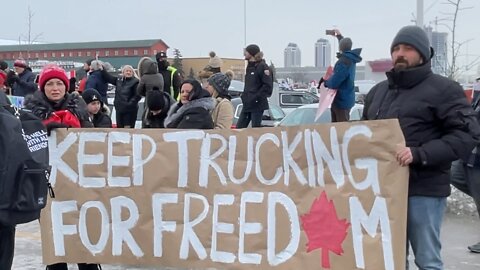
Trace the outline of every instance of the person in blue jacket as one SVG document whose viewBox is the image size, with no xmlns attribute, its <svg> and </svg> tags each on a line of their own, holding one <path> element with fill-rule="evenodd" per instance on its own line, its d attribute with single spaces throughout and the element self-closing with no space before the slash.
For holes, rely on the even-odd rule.
<svg viewBox="0 0 480 270">
<path fill-rule="evenodd" d="M 101 100 L 103 103 L 108 105 L 107 90 L 108 92 L 108 83 L 104 78 L 103 74 L 102 73 L 103 68 L 103 64 L 102 62 L 98 60 L 93 60 L 90 66 L 90 73 L 87 79 L 85 89 L 90 89 L 92 88 L 98 91 L 101 97 Z"/>
<path fill-rule="evenodd" d="M 343 37 L 337 30 L 335 35 L 340 39 L 339 46 L 339 52 L 337 55 L 338 60 L 335 64 L 332 76 L 328 80 L 321 79 L 319 85 L 323 82 L 325 87 L 338 90 L 331 106 L 332 122 L 342 122 L 349 121 L 350 117 L 350 111 L 355 103 L 355 96 L 354 85 L 356 68 L 356 64 L 363 60 L 360 56 L 361 48 L 353 49 L 352 51 L 352 42 L 351 38 Z"/>
</svg>

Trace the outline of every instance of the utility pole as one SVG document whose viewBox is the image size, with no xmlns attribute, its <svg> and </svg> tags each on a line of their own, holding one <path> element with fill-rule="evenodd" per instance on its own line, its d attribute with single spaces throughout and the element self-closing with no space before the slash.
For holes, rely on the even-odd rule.
<svg viewBox="0 0 480 270">
<path fill-rule="evenodd" d="M 244 47 L 248 46 L 247 45 L 247 0 L 244 0 Z"/>
<path fill-rule="evenodd" d="M 417 12 L 416 21 L 416 25 L 422 28 L 424 27 L 424 0 L 417 0 Z"/>
</svg>

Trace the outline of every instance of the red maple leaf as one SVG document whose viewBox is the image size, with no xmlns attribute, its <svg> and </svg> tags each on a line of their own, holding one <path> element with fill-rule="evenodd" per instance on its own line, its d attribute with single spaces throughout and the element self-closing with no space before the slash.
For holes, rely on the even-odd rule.
<svg viewBox="0 0 480 270">
<path fill-rule="evenodd" d="M 302 216 L 301 217 L 303 227 L 308 239 L 307 248 L 307 252 L 310 252 L 316 249 L 322 249 L 322 267 L 330 269 L 329 251 L 333 252 L 338 255 L 342 255 L 343 251 L 342 244 L 347 235 L 347 230 L 350 225 L 345 219 L 341 220 L 338 219 L 335 206 L 331 200 L 329 201 L 324 190 L 319 198 L 315 199 L 311 207 L 310 212 Z"/>
</svg>

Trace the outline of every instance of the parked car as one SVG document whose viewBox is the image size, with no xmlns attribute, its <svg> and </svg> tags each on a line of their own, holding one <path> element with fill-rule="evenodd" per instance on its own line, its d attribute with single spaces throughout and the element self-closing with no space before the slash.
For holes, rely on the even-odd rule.
<svg viewBox="0 0 480 270">
<path fill-rule="evenodd" d="M 315 95 L 307 91 L 303 91 L 281 90 L 280 85 L 274 81 L 272 95 L 269 99 L 269 104 L 273 104 L 279 107 L 287 114 L 292 111 L 296 108 L 303 105 L 315 103 L 319 102 L 318 96 Z M 233 97 L 239 97 L 243 93 L 244 87 L 244 83 L 240 81 L 232 80 L 229 89 L 229 94 Z"/>
<path fill-rule="evenodd" d="M 244 89 L 244 82 L 236 80 L 232 80 L 230 85 L 228 89 L 229 95 L 233 97 L 238 97 L 243 93 Z"/>
<path fill-rule="evenodd" d="M 279 92 L 274 92 L 270 98 L 270 102 L 274 104 L 279 106 L 287 115 L 298 107 L 309 104 L 314 104 L 319 102 L 319 97 L 309 92 L 305 91 L 277 91 Z"/>
<path fill-rule="evenodd" d="M 142 116 L 144 111 L 144 107 L 145 99 L 143 96 L 142 98 L 139 102 L 139 103 L 135 125 L 135 129 L 141 129 L 142 127 Z M 108 106 L 110 110 L 111 114 L 110 115 L 112 122 L 113 129 L 117 127 L 116 120 L 116 111 L 113 105 L 114 103 L 114 98 L 108 98 L 109 105 Z"/>
<path fill-rule="evenodd" d="M 264 111 L 264 113 L 262 119 L 262 126 L 272 127 L 277 125 L 285 116 L 285 114 L 283 110 L 278 106 L 274 104 L 270 103 L 269 104 L 269 109 Z M 234 108 L 234 116 L 232 128 L 236 128 L 239 117 L 242 110 L 243 106 L 242 102 L 240 98 L 235 98 L 231 100 Z"/>
<path fill-rule="evenodd" d="M 310 104 L 299 107 L 286 116 L 277 126 L 290 126 L 305 125 L 327 123 L 331 123 L 331 111 L 328 109 L 315 121 L 316 114 L 318 109 L 318 104 Z M 350 120 L 353 121 L 360 120 L 362 116 L 363 112 L 364 105 L 360 104 L 355 104 L 350 113 Z"/>
</svg>

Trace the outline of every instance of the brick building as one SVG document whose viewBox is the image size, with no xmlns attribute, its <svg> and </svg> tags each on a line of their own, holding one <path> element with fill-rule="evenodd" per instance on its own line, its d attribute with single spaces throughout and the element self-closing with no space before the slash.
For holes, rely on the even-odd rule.
<svg viewBox="0 0 480 270">
<path fill-rule="evenodd" d="M 234 80 L 244 81 L 245 74 L 246 62 L 244 59 L 236 58 L 221 58 L 223 63 L 221 67 L 221 71 L 225 72 L 229 70 L 233 71 L 234 75 Z M 197 58 L 182 58 L 183 70 L 185 74 L 185 77 L 189 77 L 191 70 L 196 79 L 198 74 L 204 67 L 208 65 L 210 57 L 199 57 Z M 173 63 L 173 59 L 168 59 L 170 63 Z"/>
<path fill-rule="evenodd" d="M 167 44 L 160 39 L 155 39 L 151 40 L 139 40 L 117 41 L 89 42 L 67 43 L 34 44 L 30 45 L 6 45 L 0 46 L 0 59 L 4 59 L 11 64 L 16 58 L 22 58 L 28 61 L 44 60 L 53 61 L 64 61 L 83 62 L 89 59 L 98 57 L 102 61 L 111 63 L 115 68 L 119 68 L 123 65 L 128 64 L 136 66 L 141 58 L 145 56 L 153 56 L 159 51 L 165 51 L 169 48 Z"/>
</svg>

